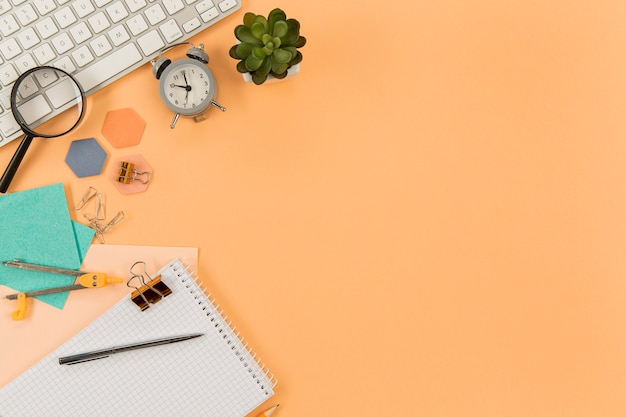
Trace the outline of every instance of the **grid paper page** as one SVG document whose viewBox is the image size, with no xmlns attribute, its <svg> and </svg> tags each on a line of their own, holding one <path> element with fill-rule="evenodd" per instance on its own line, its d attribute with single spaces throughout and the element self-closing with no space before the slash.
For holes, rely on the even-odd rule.
<svg viewBox="0 0 626 417">
<path fill-rule="evenodd" d="M 172 294 L 142 312 L 127 296 L 73 338 L 0 390 L 0 416 L 5 417 L 40 415 L 53 416 L 203 416 L 244 416 L 273 395 L 273 383 L 242 343 L 179 260 L 174 260 L 160 271 L 162 279 L 172 290 Z M 103 359 L 71 365 L 58 365 L 59 357 L 154 339 L 200 332 L 206 335 L 182 342 L 120 353 Z"/>
</svg>

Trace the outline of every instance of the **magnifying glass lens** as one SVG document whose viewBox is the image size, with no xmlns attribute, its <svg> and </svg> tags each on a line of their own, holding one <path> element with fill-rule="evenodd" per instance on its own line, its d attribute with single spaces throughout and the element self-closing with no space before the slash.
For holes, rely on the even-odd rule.
<svg viewBox="0 0 626 417">
<path fill-rule="evenodd" d="M 50 67 L 39 67 L 25 73 L 16 81 L 11 94 L 13 116 L 24 132 L 35 137 L 49 138 L 63 135 L 72 130 L 82 119 L 84 108 L 84 95 L 79 85 L 70 75 L 58 69 Z"/>
<path fill-rule="evenodd" d="M 11 108 L 13 116 L 25 135 L 0 180 L 0 193 L 6 192 L 33 139 L 37 137 L 44 138 L 52 138 L 66 134 L 76 127 L 82 119 L 85 108 L 84 91 L 71 75 L 57 68 L 44 66 L 30 69 L 18 77 L 11 91 Z"/>
</svg>

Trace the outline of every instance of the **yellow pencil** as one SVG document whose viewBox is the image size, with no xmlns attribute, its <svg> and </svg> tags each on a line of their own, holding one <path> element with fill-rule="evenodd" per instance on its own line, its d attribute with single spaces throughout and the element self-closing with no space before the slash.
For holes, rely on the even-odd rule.
<svg viewBox="0 0 626 417">
<path fill-rule="evenodd" d="M 278 407 L 281 404 L 278 404 L 268 409 L 261 413 L 258 417 L 270 417 Z"/>
</svg>

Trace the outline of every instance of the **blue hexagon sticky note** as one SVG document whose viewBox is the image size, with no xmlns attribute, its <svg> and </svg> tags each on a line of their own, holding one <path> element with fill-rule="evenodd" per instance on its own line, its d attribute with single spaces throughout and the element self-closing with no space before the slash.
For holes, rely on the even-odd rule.
<svg viewBox="0 0 626 417">
<path fill-rule="evenodd" d="M 74 140 L 71 144 L 65 160 L 66 164 L 70 167 L 77 177 L 81 178 L 98 175 L 102 172 L 102 169 L 107 156 L 106 152 L 94 138 Z"/>
</svg>

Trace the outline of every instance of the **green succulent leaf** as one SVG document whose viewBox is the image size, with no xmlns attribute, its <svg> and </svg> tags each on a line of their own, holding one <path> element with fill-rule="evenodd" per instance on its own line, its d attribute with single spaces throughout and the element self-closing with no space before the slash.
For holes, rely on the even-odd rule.
<svg viewBox="0 0 626 417">
<path fill-rule="evenodd" d="M 283 50 L 288 51 L 291 55 L 290 59 L 294 59 L 293 58 L 297 52 L 297 51 L 296 47 L 292 46 L 289 46 L 281 48 Z"/>
<path fill-rule="evenodd" d="M 278 8 L 276 8 L 271 11 L 268 16 L 268 25 L 270 29 L 270 33 L 272 36 L 276 36 L 273 32 L 274 27 L 276 22 L 279 21 L 283 21 L 287 20 L 287 18 L 285 12 Z"/>
<path fill-rule="evenodd" d="M 239 54 L 238 56 L 237 49 L 238 45 L 233 45 L 229 50 L 229 56 L 232 58 L 236 59 L 240 59 Z"/>
<path fill-rule="evenodd" d="M 262 66 L 254 72 L 257 74 L 263 76 L 267 76 L 270 72 L 272 68 L 271 61 L 270 59 L 266 59 L 267 60 L 264 60 Z"/>
<path fill-rule="evenodd" d="M 273 27 L 273 31 L 272 32 L 273 36 L 281 38 L 287 34 L 289 28 L 287 22 L 280 20 L 275 23 Z"/>
<path fill-rule="evenodd" d="M 255 71 L 263 64 L 264 59 L 260 59 L 254 56 L 254 54 L 251 54 L 246 58 L 245 63 L 246 67 L 250 72 Z"/>
<path fill-rule="evenodd" d="M 253 83 L 256 85 L 258 85 L 262 84 L 267 80 L 268 74 L 262 75 L 259 74 L 255 72 L 251 74 Z"/>
<path fill-rule="evenodd" d="M 276 73 L 272 72 L 272 75 L 277 79 L 284 79 L 288 74 L 287 68 L 285 71 L 280 73 Z"/>
<path fill-rule="evenodd" d="M 255 58 L 260 59 L 265 59 L 265 57 L 269 55 L 266 51 L 266 49 L 259 46 L 254 46 L 256 47 L 252 48 L 252 56 L 253 54 Z"/>
<path fill-rule="evenodd" d="M 303 59 L 303 55 L 298 51 L 294 57 L 289 63 L 289 66 L 291 66 L 299 64 L 302 60 Z"/>
<path fill-rule="evenodd" d="M 243 43 L 247 43 L 246 42 L 258 45 L 261 45 L 261 42 L 252 34 L 252 30 L 250 27 L 243 25 L 238 25 L 235 29 L 235 35 L 237 39 Z"/>
<path fill-rule="evenodd" d="M 256 14 L 255 14 L 251 12 L 247 12 L 244 16 L 243 20 L 243 24 L 246 26 L 251 27 L 255 20 Z"/>
<path fill-rule="evenodd" d="M 268 54 L 266 53 L 266 49 L 261 47 L 253 47 L 252 50 L 252 56 L 253 56 L 258 59 L 263 60 Z"/>
<path fill-rule="evenodd" d="M 283 45 L 294 45 L 299 38 L 300 24 L 297 20 L 293 19 L 288 19 L 286 22 L 287 26 L 287 30 L 284 35 L 280 36 L 282 41 Z"/>
<path fill-rule="evenodd" d="M 304 46 L 306 43 L 306 38 L 302 36 L 299 36 L 298 40 L 292 45 L 296 47 L 296 48 L 300 48 Z"/>
<path fill-rule="evenodd" d="M 252 50 L 255 46 L 253 44 L 249 43 L 241 43 L 233 47 L 235 48 L 236 54 L 239 59 L 245 59 L 251 54 Z"/>
<path fill-rule="evenodd" d="M 254 37 L 259 41 L 261 40 L 264 34 L 266 34 L 266 29 L 263 23 L 258 22 L 254 22 L 251 28 L 251 32 Z"/>
<path fill-rule="evenodd" d="M 287 71 L 287 70 L 289 66 L 287 62 L 280 62 L 276 60 L 276 54 L 273 54 L 270 59 L 271 61 L 272 73 L 275 74 L 281 74 Z"/>
<path fill-rule="evenodd" d="M 238 62 L 236 68 L 239 73 L 248 73 L 249 71 L 247 67 L 246 68 L 245 60 L 242 60 Z"/>
<path fill-rule="evenodd" d="M 278 63 L 283 64 L 288 64 L 290 60 L 291 62 L 292 56 L 293 58 L 292 52 L 286 49 L 276 49 L 273 54 L 272 56 L 274 60 Z"/>
<path fill-rule="evenodd" d="M 261 15 L 257 15 L 254 20 L 255 23 L 262 23 L 266 30 L 267 32 L 268 27 L 268 23 L 267 19 L 263 16 Z"/>
<path fill-rule="evenodd" d="M 266 33 L 262 35 L 261 41 L 266 45 L 273 39 L 272 36 Z"/>
</svg>

